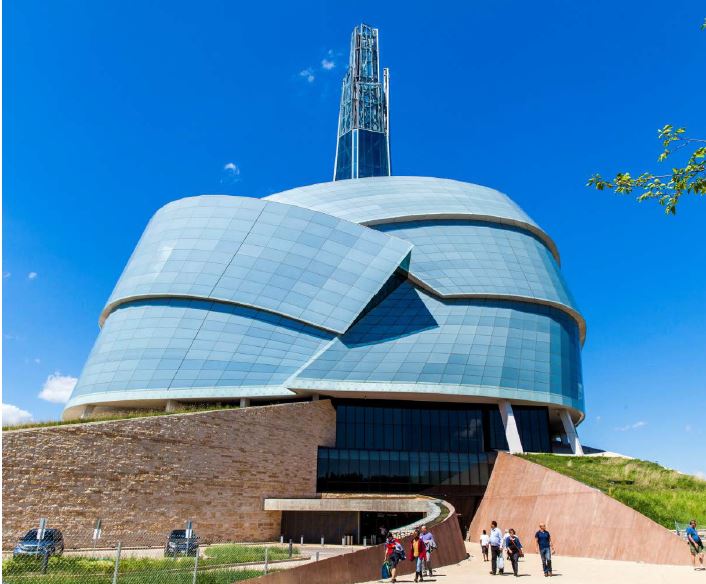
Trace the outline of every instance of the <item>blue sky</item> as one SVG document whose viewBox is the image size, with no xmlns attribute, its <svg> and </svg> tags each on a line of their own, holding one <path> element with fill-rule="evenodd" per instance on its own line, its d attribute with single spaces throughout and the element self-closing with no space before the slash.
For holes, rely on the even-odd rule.
<svg viewBox="0 0 706 584">
<path fill-rule="evenodd" d="M 564 272 L 589 324 L 583 355 L 587 418 L 579 430 L 585 443 L 653 460 L 689 472 L 706 472 L 704 410 L 706 391 L 706 200 L 682 201 L 677 217 L 665 217 L 657 206 L 586 189 L 583 184 L 592 173 L 657 167 L 656 129 L 668 122 L 680 125 L 705 138 L 703 58 L 706 34 L 698 29 L 706 14 L 703 2 L 521 1 L 437 3 L 407 2 L 403 11 L 397 3 L 249 3 L 218 1 L 102 2 L 16 0 L 5 3 L 3 34 L 4 133 L 3 214 L 3 401 L 42 419 L 59 417 L 63 405 L 39 398 L 58 399 L 79 373 L 98 332 L 97 317 L 151 214 L 168 200 L 207 192 L 261 196 L 291 187 L 331 180 L 339 94 L 352 27 L 363 20 L 381 29 L 382 64 L 391 68 L 391 114 L 393 174 L 447 177 L 487 185 L 506 192 L 552 235 L 560 248 Z"/>
</svg>

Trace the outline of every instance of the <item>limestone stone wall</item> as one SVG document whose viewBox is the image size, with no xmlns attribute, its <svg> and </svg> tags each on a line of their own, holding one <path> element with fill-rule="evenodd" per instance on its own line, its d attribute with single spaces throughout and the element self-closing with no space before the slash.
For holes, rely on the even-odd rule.
<svg viewBox="0 0 706 584">
<path fill-rule="evenodd" d="M 688 547 L 679 537 L 645 516 L 591 487 L 542 466 L 505 453 L 499 453 L 484 497 L 469 528 L 469 541 L 478 542 L 483 529 L 489 530 L 491 521 L 496 520 L 502 530 L 514 528 L 528 551 L 534 551 L 534 536 L 540 522 L 545 522 L 553 540 L 558 558 L 563 555 L 603 559 L 637 561 L 656 564 L 686 564 L 689 560 Z"/>
<path fill-rule="evenodd" d="M 329 400 L 278 405 L 4 432 L 2 454 L 3 543 L 11 546 L 22 532 L 35 525 L 40 517 L 47 517 L 48 526 L 62 529 L 68 546 L 87 544 L 96 518 L 102 518 L 103 533 L 102 546 L 119 540 L 137 545 L 152 539 L 162 544 L 169 529 L 184 527 L 185 520 L 192 519 L 198 536 L 208 540 L 255 541 L 279 539 L 281 513 L 262 510 L 265 497 L 313 496 L 316 491 L 317 445 L 335 445 L 335 412 Z"/>
</svg>

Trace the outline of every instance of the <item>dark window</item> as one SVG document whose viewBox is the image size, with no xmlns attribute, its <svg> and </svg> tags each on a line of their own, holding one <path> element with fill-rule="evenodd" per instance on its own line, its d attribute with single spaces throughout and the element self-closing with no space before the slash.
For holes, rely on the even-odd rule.
<svg viewBox="0 0 706 584">
<path fill-rule="evenodd" d="M 513 410 L 518 429 L 523 450 L 527 452 L 551 452 L 548 412 L 547 408 L 540 407 L 520 406 L 513 406 Z"/>
<path fill-rule="evenodd" d="M 480 486 L 487 484 L 489 472 L 489 460 L 485 450 L 507 449 L 504 430 L 497 406 L 421 403 L 381 402 L 363 402 L 352 400 L 336 400 L 337 417 L 336 448 L 319 448 L 318 473 L 318 487 L 319 491 L 402 492 L 418 492 L 437 485 Z M 531 417 L 529 426 L 535 441 L 540 433 L 534 426 L 535 417 Z"/>
</svg>

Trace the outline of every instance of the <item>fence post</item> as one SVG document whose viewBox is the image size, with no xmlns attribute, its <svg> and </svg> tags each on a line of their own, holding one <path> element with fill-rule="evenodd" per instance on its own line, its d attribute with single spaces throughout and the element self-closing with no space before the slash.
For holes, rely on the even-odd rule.
<svg viewBox="0 0 706 584">
<path fill-rule="evenodd" d="M 196 551 L 194 563 L 194 569 L 192 581 L 192 584 L 196 584 L 197 580 L 198 561 L 199 557 L 199 550 L 197 549 Z"/>
<path fill-rule="evenodd" d="M 318 550 L 316 553 L 316 562 L 320 561 L 319 560 L 320 553 Z"/>
<path fill-rule="evenodd" d="M 300 537 L 300 544 L 303 545 L 304 543 L 304 537 L 302 534 Z"/>
<path fill-rule="evenodd" d="M 326 545 L 324 544 L 325 540 L 323 535 L 321 538 L 321 546 L 324 547 L 322 546 Z"/>
<path fill-rule="evenodd" d="M 363 540 L 363 545 L 364 547 L 367 546 L 367 537 L 364 537 Z"/>
<path fill-rule="evenodd" d="M 49 558 L 49 552 L 46 548 L 43 554 L 41 565 L 41 573 L 46 575 L 47 571 Z"/>
<path fill-rule="evenodd" d="M 116 549 L 116 555 L 114 571 L 113 575 L 112 584 L 117 584 L 121 551 L 121 543 L 122 542 L 118 541 Z"/>
<path fill-rule="evenodd" d="M 292 540 L 290 537 L 289 542 L 289 558 L 292 558 L 293 551 L 292 548 Z"/>
<path fill-rule="evenodd" d="M 264 574 L 267 575 L 268 573 L 268 562 L 269 556 L 268 551 L 269 553 L 269 547 L 265 545 L 265 557 L 264 570 Z"/>
</svg>

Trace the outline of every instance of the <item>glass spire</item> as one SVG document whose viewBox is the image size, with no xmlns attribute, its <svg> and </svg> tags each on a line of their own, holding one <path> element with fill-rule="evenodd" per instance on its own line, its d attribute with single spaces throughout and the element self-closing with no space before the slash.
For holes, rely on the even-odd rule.
<svg viewBox="0 0 706 584">
<path fill-rule="evenodd" d="M 355 28 L 352 34 L 349 66 L 343 82 L 340 106 L 336 158 L 334 169 L 334 180 L 338 180 L 376 176 L 387 176 L 391 175 L 389 135 L 389 70 L 384 68 L 382 81 L 380 75 L 378 37 L 378 29 L 362 24 Z"/>
</svg>

